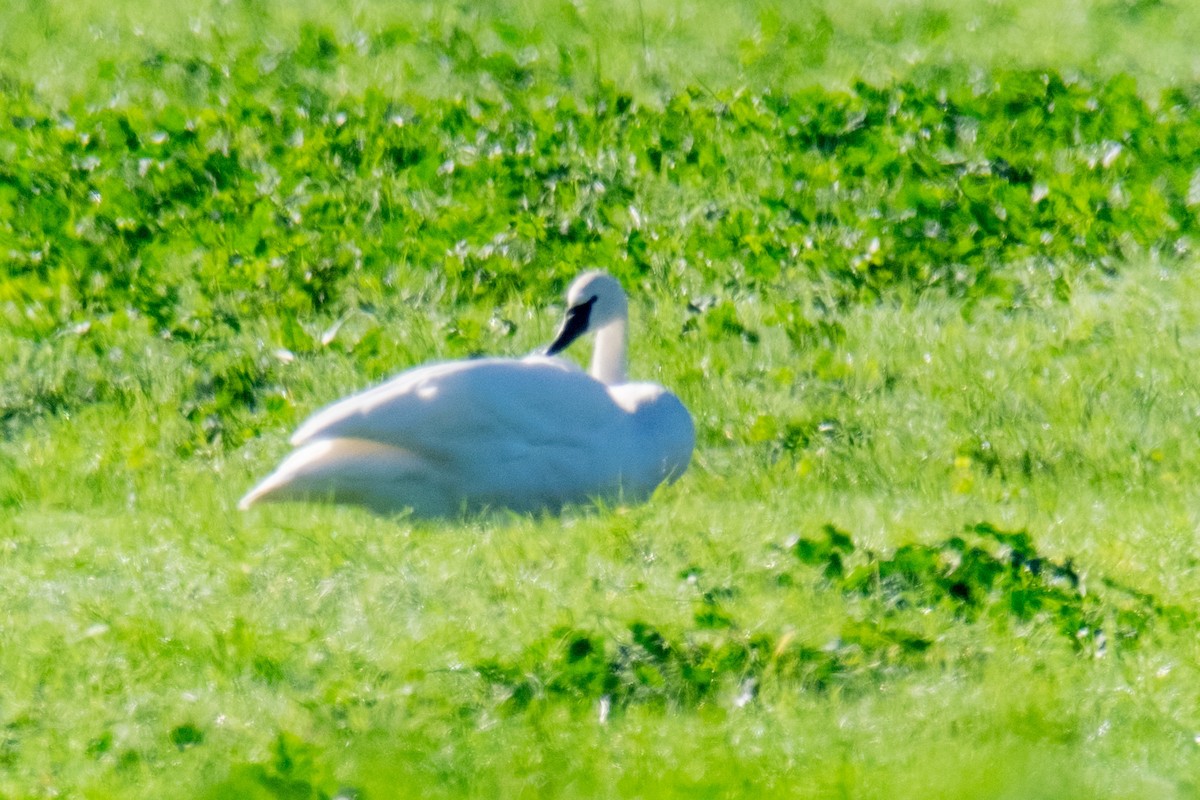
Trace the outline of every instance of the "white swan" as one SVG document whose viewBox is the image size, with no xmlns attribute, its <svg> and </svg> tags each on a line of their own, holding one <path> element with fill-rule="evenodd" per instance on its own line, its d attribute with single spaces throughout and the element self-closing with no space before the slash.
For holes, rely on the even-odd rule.
<svg viewBox="0 0 1200 800">
<path fill-rule="evenodd" d="M 381 385 L 339 401 L 314 414 L 290 439 L 297 448 L 277 469 L 240 499 L 241 510 L 263 501 L 310 500 L 359 504 L 384 514 L 409 509 L 420 517 L 444 516 L 490 508 L 506 508 L 521 512 L 548 510 L 595 499 L 633 502 L 645 499 L 663 480 L 675 480 L 688 466 L 695 440 L 691 415 L 676 397 L 657 384 L 626 382 L 627 301 L 619 282 L 605 273 L 593 270 L 578 277 L 568 289 L 566 320 L 545 354 L 518 359 L 493 358 L 436 363 L 409 370 Z M 590 375 L 554 356 L 582 334 L 596 334 Z"/>
</svg>

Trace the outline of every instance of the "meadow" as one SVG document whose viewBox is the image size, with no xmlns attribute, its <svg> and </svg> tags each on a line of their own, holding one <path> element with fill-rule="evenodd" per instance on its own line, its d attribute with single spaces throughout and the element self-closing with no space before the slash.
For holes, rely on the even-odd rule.
<svg viewBox="0 0 1200 800">
<path fill-rule="evenodd" d="M 1199 381 L 1189 358 L 1200 349 L 1200 58 L 1200 9 L 1156 0 L 909 2 L 496 2 L 473 4 L 211 0 L 187 4 L 15 1 L 0 11 L 0 797 L 390 798 L 419 797 L 1193 798 L 1200 795 Z M 644 505 L 572 508 L 560 516 L 486 515 L 428 523 L 315 504 L 236 511 L 237 498 L 286 451 L 290 430 L 321 405 L 426 360 L 529 353 L 552 338 L 567 282 L 596 265 L 620 278 L 631 296 L 631 374 L 670 386 L 693 411 L 699 439 L 691 470 Z"/>
</svg>

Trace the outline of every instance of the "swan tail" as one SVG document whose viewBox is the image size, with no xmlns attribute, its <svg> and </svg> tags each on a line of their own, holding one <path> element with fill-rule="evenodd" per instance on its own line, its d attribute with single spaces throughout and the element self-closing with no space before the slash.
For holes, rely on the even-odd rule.
<svg viewBox="0 0 1200 800">
<path fill-rule="evenodd" d="M 436 469 L 425 459 L 405 449 L 359 439 L 335 438 L 314 441 L 294 451 L 270 474 L 241 498 L 237 508 L 244 510 L 261 503 L 313 500 L 364 505 L 379 513 L 395 513 L 411 508 L 417 516 L 442 514 L 453 505 L 437 475 Z"/>
</svg>

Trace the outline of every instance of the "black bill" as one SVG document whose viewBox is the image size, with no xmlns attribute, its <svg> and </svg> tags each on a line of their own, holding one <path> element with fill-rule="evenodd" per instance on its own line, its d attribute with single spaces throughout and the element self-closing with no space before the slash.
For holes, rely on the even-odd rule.
<svg viewBox="0 0 1200 800">
<path fill-rule="evenodd" d="M 546 355 L 554 355 L 562 351 L 580 336 L 588 330 L 591 310 L 597 298 L 594 296 L 588 300 L 570 307 L 567 311 L 563 324 L 555 338 L 546 349 Z"/>
</svg>

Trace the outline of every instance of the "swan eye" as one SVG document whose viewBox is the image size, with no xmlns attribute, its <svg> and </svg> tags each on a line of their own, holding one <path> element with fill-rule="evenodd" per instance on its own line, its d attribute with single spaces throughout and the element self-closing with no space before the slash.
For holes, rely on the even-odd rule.
<svg viewBox="0 0 1200 800">
<path fill-rule="evenodd" d="M 592 308 L 597 300 L 597 296 L 593 296 L 586 301 L 573 305 L 567 310 L 565 319 L 556 337 L 546 350 L 546 355 L 554 355 L 563 350 L 588 329 Z"/>
</svg>

